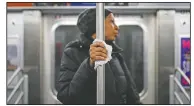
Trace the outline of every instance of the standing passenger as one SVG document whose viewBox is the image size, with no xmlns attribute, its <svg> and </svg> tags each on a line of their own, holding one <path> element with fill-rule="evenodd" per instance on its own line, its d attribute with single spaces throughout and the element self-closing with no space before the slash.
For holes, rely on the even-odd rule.
<svg viewBox="0 0 194 106">
<path fill-rule="evenodd" d="M 58 100 L 64 104 L 96 104 L 96 97 L 97 73 L 94 69 L 94 65 L 95 61 L 101 60 L 105 60 L 107 57 L 107 52 L 103 43 L 100 42 L 92 43 L 96 37 L 96 8 L 91 8 L 93 9 L 88 9 L 81 13 L 78 18 L 77 25 L 81 32 L 80 39 L 73 41 L 66 45 L 63 54 L 61 61 L 61 65 L 59 78 L 57 83 L 59 87 L 59 90 L 57 96 Z M 109 62 L 105 64 L 105 104 L 140 104 L 140 99 L 133 79 L 130 72 L 127 67 L 122 56 L 121 57 L 122 50 L 113 42 L 116 38 L 118 34 L 119 29 L 115 22 L 113 13 L 109 10 L 105 9 L 105 21 L 104 19 L 105 27 L 105 40 L 107 44 L 111 45 L 113 49 L 112 54 L 112 58 Z"/>
</svg>

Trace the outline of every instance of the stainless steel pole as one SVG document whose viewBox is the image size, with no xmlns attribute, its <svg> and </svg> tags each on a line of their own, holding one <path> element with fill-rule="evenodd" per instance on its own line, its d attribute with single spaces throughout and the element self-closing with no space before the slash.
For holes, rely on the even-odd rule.
<svg viewBox="0 0 194 106">
<path fill-rule="evenodd" d="M 169 84 L 170 89 L 168 90 L 170 90 L 169 93 L 169 97 L 170 101 L 169 99 L 170 104 L 174 104 L 174 75 L 170 75 L 169 81 L 170 80 L 169 82 L 170 86 Z"/>
<path fill-rule="evenodd" d="M 29 100 L 28 93 L 29 92 L 28 89 L 29 91 L 28 82 L 29 84 L 28 79 L 28 75 L 24 75 L 24 81 L 23 85 L 24 89 L 24 97 L 23 95 L 24 100 L 23 98 L 24 102 L 23 100 L 24 104 L 28 104 L 28 98 Z"/>
<path fill-rule="evenodd" d="M 105 66 L 103 65 L 104 66 L 99 66 L 97 69 L 97 104 L 105 104 Z M 104 3 L 96 3 L 96 35 L 97 39 L 104 40 L 105 40 L 104 31 Z"/>
</svg>

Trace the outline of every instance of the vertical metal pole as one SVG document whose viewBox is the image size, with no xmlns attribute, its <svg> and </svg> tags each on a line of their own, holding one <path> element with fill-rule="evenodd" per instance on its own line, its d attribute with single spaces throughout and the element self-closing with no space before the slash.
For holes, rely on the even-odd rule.
<svg viewBox="0 0 194 106">
<path fill-rule="evenodd" d="M 100 67 L 98 67 L 97 72 L 97 104 L 105 104 L 105 67 L 104 65 Z M 104 3 L 96 3 L 96 35 L 97 39 L 104 40 L 105 40 L 104 31 Z"/>
<path fill-rule="evenodd" d="M 169 93 L 170 100 L 170 104 L 174 104 L 174 75 L 170 75 L 169 81 L 170 79 L 169 84 L 170 89 L 168 90 L 170 90 Z"/>
<path fill-rule="evenodd" d="M 23 85 L 24 89 L 22 90 L 24 90 L 24 94 L 23 98 L 24 102 L 23 100 L 24 104 L 28 104 L 28 76 L 26 75 L 24 75 L 24 81 Z"/>
</svg>

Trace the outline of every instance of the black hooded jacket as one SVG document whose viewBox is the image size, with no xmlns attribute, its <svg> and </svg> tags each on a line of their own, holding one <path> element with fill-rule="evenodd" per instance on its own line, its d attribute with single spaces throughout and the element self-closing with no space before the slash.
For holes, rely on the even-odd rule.
<svg viewBox="0 0 194 106">
<path fill-rule="evenodd" d="M 73 41 L 66 45 L 63 54 L 61 61 L 60 73 L 59 78 L 57 83 L 59 88 L 58 87 L 59 90 L 57 96 L 58 100 L 64 104 L 96 104 L 96 89 L 97 73 L 89 64 L 89 48 L 92 41 L 85 37 L 86 36 L 81 35 L 80 39 L 75 41 Z M 105 64 L 105 104 L 141 104 L 140 102 L 139 95 L 136 88 L 135 84 L 132 78 L 131 74 L 126 65 L 121 55 L 122 49 L 118 47 L 115 43 L 112 43 L 113 50 L 112 54 L 112 58 L 109 62 Z"/>
</svg>

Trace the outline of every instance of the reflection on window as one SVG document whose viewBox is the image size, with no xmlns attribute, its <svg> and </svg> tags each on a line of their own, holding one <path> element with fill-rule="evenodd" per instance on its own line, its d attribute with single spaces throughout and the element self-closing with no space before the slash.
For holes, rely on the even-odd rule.
<svg viewBox="0 0 194 106">
<path fill-rule="evenodd" d="M 17 65 L 19 61 L 17 57 L 18 53 L 17 55 L 17 46 L 15 45 L 8 45 L 7 48 L 7 69 L 9 70 L 13 70 L 17 69 Z"/>
<path fill-rule="evenodd" d="M 8 45 L 7 49 L 8 51 L 8 58 L 16 58 L 17 56 L 17 49 L 16 45 Z"/>
<path fill-rule="evenodd" d="M 71 41 L 72 41 L 76 39 L 80 36 L 80 33 L 76 26 L 61 26 L 57 28 L 55 32 L 55 81 L 57 80 L 60 68 L 61 58 L 63 51 L 63 50 L 66 45 L 67 44 Z M 55 88 L 58 88 L 56 84 L 55 82 Z"/>
<path fill-rule="evenodd" d="M 139 94 L 143 89 L 143 73 L 144 69 L 143 56 L 143 33 L 142 29 L 138 26 L 134 26 L 124 25 L 126 26 L 121 26 L 119 27 L 120 31 L 120 34 L 117 39 L 116 42 L 124 51 L 123 52 L 124 59 L 135 81 Z"/>
</svg>

